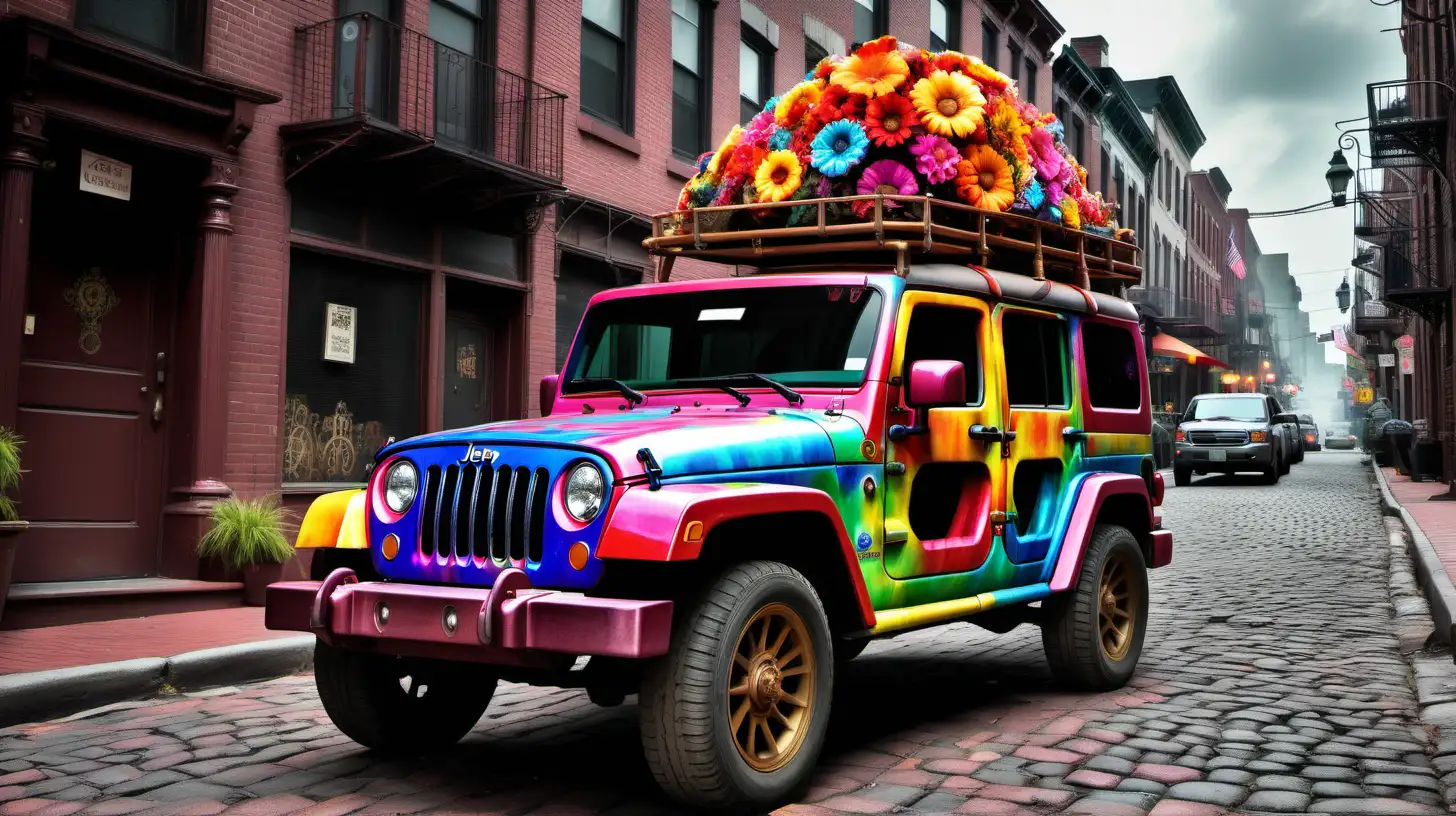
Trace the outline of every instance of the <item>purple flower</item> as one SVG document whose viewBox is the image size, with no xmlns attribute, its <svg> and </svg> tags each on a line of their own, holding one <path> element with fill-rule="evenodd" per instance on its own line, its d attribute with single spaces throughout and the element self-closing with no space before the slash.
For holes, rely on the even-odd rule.
<svg viewBox="0 0 1456 816">
<path fill-rule="evenodd" d="M 857 194 L 868 195 L 881 193 L 891 195 L 914 195 L 919 191 L 915 176 L 907 166 L 893 160 L 882 159 L 868 166 L 861 175 L 857 184 Z M 899 207 L 897 202 L 885 202 L 887 207 Z"/>
<path fill-rule="evenodd" d="M 959 152 L 949 140 L 937 135 L 920 135 L 910 147 L 910 151 L 916 158 L 916 169 L 933 184 L 945 183 L 955 178 L 957 165 L 961 157 Z"/>
</svg>

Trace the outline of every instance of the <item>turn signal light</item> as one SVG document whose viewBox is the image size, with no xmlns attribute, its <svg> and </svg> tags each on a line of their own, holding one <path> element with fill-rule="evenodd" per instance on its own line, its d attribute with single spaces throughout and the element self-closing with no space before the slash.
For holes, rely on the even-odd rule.
<svg viewBox="0 0 1456 816">
<path fill-rule="evenodd" d="M 1185 434 L 1182 429 L 1178 429 L 1175 433 L 1175 441 L 1180 442 L 1185 441 Z"/>
<path fill-rule="evenodd" d="M 1267 441 L 1267 432 L 1263 431 L 1254 431 L 1250 433 L 1250 439 L 1252 442 L 1261 443 Z"/>
</svg>

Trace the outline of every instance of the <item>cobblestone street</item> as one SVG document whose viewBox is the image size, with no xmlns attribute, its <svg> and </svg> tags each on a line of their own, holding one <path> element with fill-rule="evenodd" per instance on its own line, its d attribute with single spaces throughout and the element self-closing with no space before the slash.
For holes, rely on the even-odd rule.
<svg viewBox="0 0 1456 816">
<path fill-rule="evenodd" d="M 1402 651 L 1419 650 L 1424 632 L 1400 636 L 1390 569 L 1407 570 L 1392 554 L 1369 474 L 1356 453 L 1313 453 L 1275 488 L 1257 486 L 1252 478 L 1207 477 L 1168 492 L 1164 524 L 1175 533 L 1175 563 L 1152 574 L 1153 614 L 1142 666 L 1132 687 L 1107 695 L 1067 695 L 1051 686 L 1037 631 L 1028 626 L 998 637 L 969 624 L 930 630 L 875 644 L 841 673 L 828 751 L 807 801 L 780 813 L 973 813 L 1214 814 L 1226 812 L 1445 813 L 1434 741 L 1418 717 L 1414 674 Z M 598 708 L 581 692 L 503 686 L 479 726 L 454 753 L 408 761 L 375 757 L 340 735 L 322 713 L 309 676 L 192 696 L 170 696 L 62 721 L 0 730 L 0 814 L 133 813 L 345 816 L 350 813 L 637 814 L 677 812 L 657 795 L 640 756 L 634 707 Z"/>
</svg>

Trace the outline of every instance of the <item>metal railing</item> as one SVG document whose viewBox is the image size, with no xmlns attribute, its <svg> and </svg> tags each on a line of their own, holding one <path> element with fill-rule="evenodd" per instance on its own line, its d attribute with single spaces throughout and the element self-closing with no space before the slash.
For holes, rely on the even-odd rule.
<svg viewBox="0 0 1456 816">
<path fill-rule="evenodd" d="M 1172 316 L 1174 309 L 1174 301 L 1171 291 L 1164 287 L 1148 286 L 1136 286 L 1128 289 L 1125 294 L 1125 299 L 1134 304 L 1149 306 L 1157 310 L 1159 314 L 1165 317 Z"/>
<path fill-rule="evenodd" d="M 556 181 L 562 179 L 566 96 L 413 31 L 365 12 L 302 27 L 296 34 L 297 63 L 291 121 L 301 123 L 356 118 L 371 120 L 472 154 L 507 163 Z"/>
</svg>

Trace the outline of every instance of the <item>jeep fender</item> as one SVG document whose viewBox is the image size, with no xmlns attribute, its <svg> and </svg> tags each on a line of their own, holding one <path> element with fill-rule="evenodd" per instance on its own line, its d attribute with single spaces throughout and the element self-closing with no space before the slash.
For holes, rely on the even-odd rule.
<svg viewBox="0 0 1456 816">
<path fill-rule="evenodd" d="M 366 491 L 361 489 L 324 493 L 311 503 L 300 526 L 295 545 L 296 549 L 330 548 L 363 550 L 368 548 L 366 501 Z"/>
<path fill-rule="evenodd" d="M 805 487 L 754 483 L 688 484 L 664 485 L 655 491 L 642 484 L 625 489 L 617 500 L 596 554 L 601 559 L 660 561 L 685 561 L 697 559 L 713 529 L 730 520 L 778 514 L 806 512 L 823 516 L 832 526 L 866 626 L 873 626 L 875 617 L 857 557 L 837 507 L 826 492 Z"/>
<path fill-rule="evenodd" d="M 1057 558 L 1050 582 L 1051 592 L 1066 591 L 1075 585 L 1086 550 L 1089 545 L 1103 507 L 1114 496 L 1136 496 L 1147 515 L 1144 530 L 1150 531 L 1152 556 L 1149 560 L 1148 568 L 1164 567 L 1171 559 L 1171 535 L 1154 527 L 1153 510 L 1146 483 L 1141 477 L 1129 474 L 1096 474 L 1088 477 L 1081 484 Z"/>
</svg>

